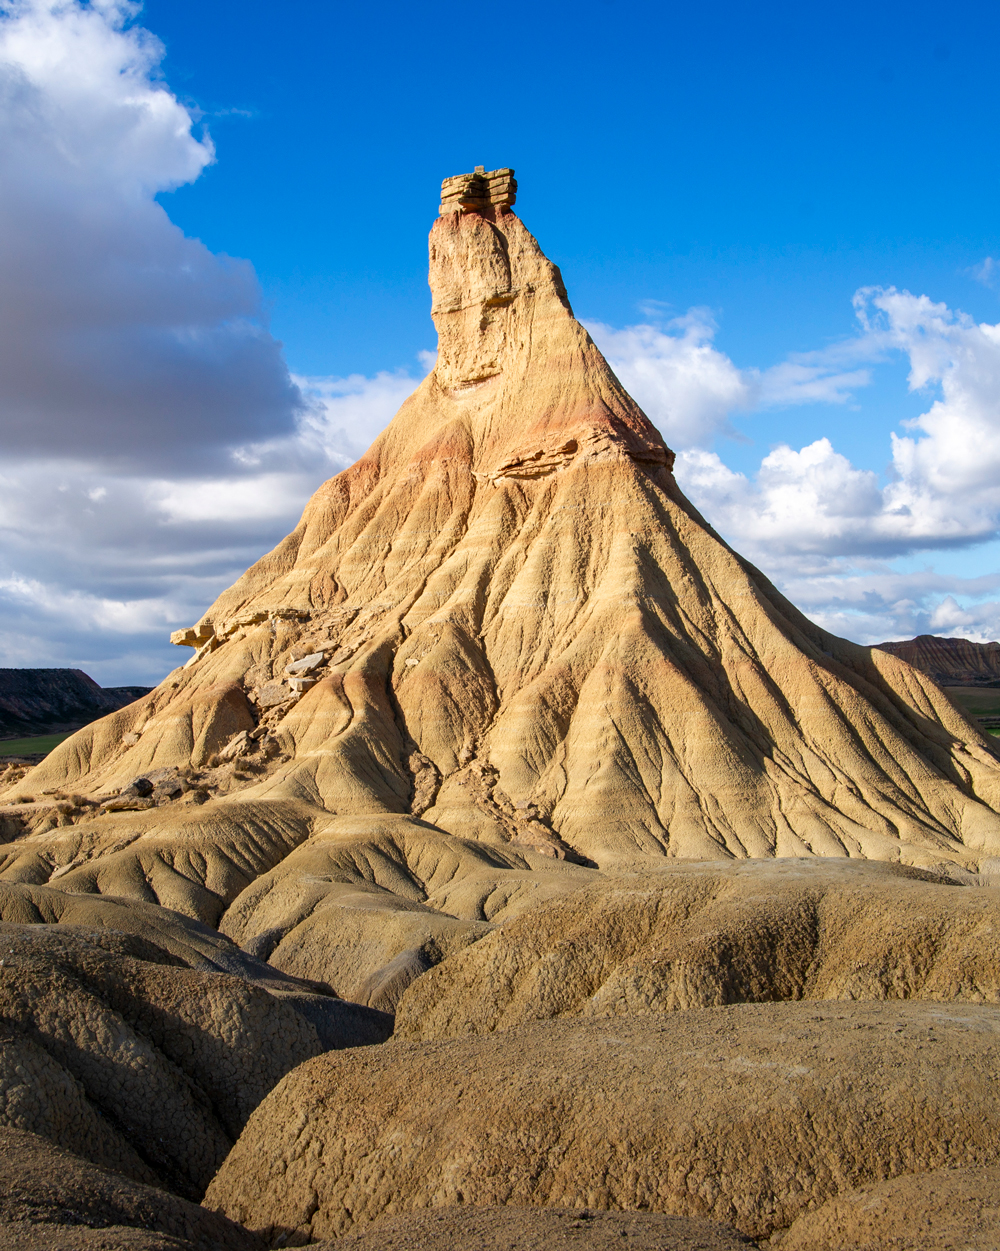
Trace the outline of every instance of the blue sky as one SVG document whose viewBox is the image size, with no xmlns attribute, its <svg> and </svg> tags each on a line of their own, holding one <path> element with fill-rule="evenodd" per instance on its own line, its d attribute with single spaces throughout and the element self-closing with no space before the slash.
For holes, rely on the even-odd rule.
<svg viewBox="0 0 1000 1251">
<path fill-rule="evenodd" d="M 710 306 L 721 314 L 720 342 L 739 365 L 766 365 L 852 331 L 851 296 L 860 285 L 897 285 L 992 320 L 998 300 L 966 271 L 995 250 L 1000 180 L 995 52 L 1000 34 L 1000 10 L 989 4 L 772 4 L 514 3 L 502 9 L 432 3 L 367 6 L 305 1 L 282 10 L 268 3 L 151 1 L 143 19 L 166 43 L 165 76 L 182 100 L 203 109 L 220 158 L 196 183 L 163 198 L 174 220 L 213 249 L 252 259 L 272 306 L 272 324 L 294 368 L 307 373 L 367 372 L 408 361 L 419 348 L 434 347 L 427 311 L 423 240 L 436 209 L 438 178 L 480 163 L 517 167 L 522 214 L 569 277 L 579 314 L 618 324 L 635 320 L 644 301 Z"/>
<path fill-rule="evenodd" d="M 866 5 L 545 3 L 482 6 L 150 0 L 140 9 L 117 0 L 0 1 L 0 104 L 24 131 L 0 153 L 15 190 L 0 188 L 0 218 L 26 245 L 0 259 L 0 300 L 11 306 L 38 285 L 25 257 L 37 256 L 51 300 L 7 361 L 17 383 L 0 392 L 8 497 L 0 513 L 0 664 L 79 664 L 104 683 L 155 680 L 177 659 L 162 640 L 290 527 L 310 490 L 358 454 L 425 369 L 435 343 L 426 284 L 426 240 L 441 178 L 482 164 L 517 168 L 519 213 L 563 271 L 575 310 L 680 454 L 677 477 L 717 526 L 824 625 L 865 642 L 928 630 L 992 639 L 1000 630 L 1000 486 L 993 488 L 993 433 L 1000 446 L 1000 323 L 998 92 L 994 67 L 1000 11 L 987 3 Z M 67 307 L 80 312 L 62 347 L 50 324 Z"/>
</svg>

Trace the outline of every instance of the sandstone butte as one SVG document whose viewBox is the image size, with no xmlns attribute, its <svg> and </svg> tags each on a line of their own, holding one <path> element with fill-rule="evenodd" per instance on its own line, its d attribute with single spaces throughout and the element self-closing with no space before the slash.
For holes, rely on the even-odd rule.
<svg viewBox="0 0 1000 1251">
<path fill-rule="evenodd" d="M 9 770 L 0 810 L 0 883 L 58 893 L 160 904 L 219 928 L 244 948 L 295 975 L 320 979 L 348 998 L 391 1008 L 411 977 L 518 911 L 609 872 L 686 860 L 824 856 L 886 860 L 952 874 L 987 872 L 1000 852 L 1000 764 L 990 744 L 930 678 L 893 655 L 836 638 L 808 620 L 718 535 L 679 490 L 671 452 L 574 316 L 560 274 L 515 213 L 512 170 L 446 179 L 441 213 L 431 229 L 429 278 L 439 345 L 437 364 L 359 461 L 318 488 L 295 531 L 226 590 L 195 625 L 172 636 L 195 651 L 149 695 L 77 732 L 25 777 Z"/>
<path fill-rule="evenodd" d="M 560 275 L 513 212 L 512 170 L 448 178 L 429 247 L 439 363 L 361 460 L 318 490 L 295 531 L 174 640 L 195 651 L 150 694 L 78 732 L 33 770 L 10 766 L 0 780 L 0 1247 L 253 1251 L 335 1237 L 329 1248 L 547 1248 L 723 1251 L 759 1238 L 800 1251 L 913 1251 L 998 1244 L 1000 998 L 998 908 L 1000 764 L 990 744 L 929 677 L 889 652 L 852 645 L 815 627 L 719 538 L 678 490 L 670 453 L 572 314 Z"/>
</svg>

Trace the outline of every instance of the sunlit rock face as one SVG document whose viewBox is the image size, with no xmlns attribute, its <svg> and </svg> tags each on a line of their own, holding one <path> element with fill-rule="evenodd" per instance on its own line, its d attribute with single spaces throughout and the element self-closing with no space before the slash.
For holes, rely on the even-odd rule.
<svg viewBox="0 0 1000 1251">
<path fill-rule="evenodd" d="M 501 170 L 449 178 L 429 240 L 432 310 L 439 337 L 439 362 L 360 461 L 318 489 L 293 534 L 245 573 L 178 642 L 195 650 L 151 695 L 77 733 L 5 794 L 0 878 L 162 904 L 217 925 L 276 964 L 390 1006 L 407 979 L 493 924 L 603 872 L 643 858 L 850 856 L 972 868 L 1000 853 L 1000 765 L 986 741 L 928 678 L 894 656 L 837 639 L 812 624 L 716 535 L 676 486 L 672 454 L 573 315 L 560 274 L 513 211 L 513 171 Z M 128 789 L 138 776 L 152 779 L 151 794 Z M 348 913 L 352 938 L 336 947 Z"/>
</svg>

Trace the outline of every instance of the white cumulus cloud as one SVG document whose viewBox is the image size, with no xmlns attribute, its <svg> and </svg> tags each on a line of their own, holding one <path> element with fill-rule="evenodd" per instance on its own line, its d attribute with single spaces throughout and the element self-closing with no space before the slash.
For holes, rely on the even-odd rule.
<svg viewBox="0 0 1000 1251">
<path fill-rule="evenodd" d="M 720 433 L 735 434 L 730 422 L 731 413 L 751 407 L 754 379 L 741 372 L 726 355 L 712 346 L 717 327 L 707 308 L 692 308 L 685 316 L 669 321 L 665 326 L 642 324 L 618 330 L 599 322 L 587 322 L 587 329 L 628 391 L 653 420 L 671 447 L 681 448 L 702 444 Z"/>
<path fill-rule="evenodd" d="M 135 22 L 141 6 L 122 0 L 0 0 L 0 665 L 80 665 L 101 682 L 156 681 L 182 658 L 166 641 L 170 629 L 198 618 L 217 593 L 294 526 L 305 501 L 321 480 L 355 460 L 418 380 L 403 374 L 293 380 L 266 323 L 258 281 L 250 263 L 213 253 L 175 227 L 155 196 L 196 179 L 216 157 L 211 140 L 160 77 L 161 43 Z"/>
<path fill-rule="evenodd" d="M 292 430 L 302 400 L 282 360 L 280 345 L 266 331 L 260 290 L 250 264 L 214 254 L 173 225 L 155 195 L 195 179 L 215 157 L 210 138 L 194 135 L 194 118 L 156 77 L 163 48 L 149 33 L 131 23 L 140 6 L 113 0 L 85 5 L 73 0 L 10 0 L 0 4 L 0 447 L 11 454 L 75 457 L 132 469 L 157 463 L 183 473 L 196 459 L 219 458 L 232 443 Z"/>
<path fill-rule="evenodd" d="M 783 444 L 768 453 L 753 479 L 730 470 L 716 452 L 695 448 L 680 453 L 677 470 L 679 481 L 720 529 L 757 555 L 803 553 L 899 555 L 919 549 L 967 544 L 992 537 L 1000 525 L 1000 326 L 979 323 L 925 297 L 891 289 L 867 288 L 854 297 L 861 329 L 857 342 L 858 356 L 899 351 L 909 356 L 909 387 L 915 392 L 937 386 L 941 392 L 924 414 L 904 424 L 913 434 L 890 434 L 891 472 L 884 484 L 873 471 L 855 468 L 825 437 L 797 450 Z"/>
<path fill-rule="evenodd" d="M 856 389 L 869 385 L 871 370 L 858 364 L 879 352 L 870 335 L 820 351 L 795 354 L 769 369 L 741 369 L 713 343 L 718 327 L 709 310 L 698 306 L 665 324 L 645 323 L 618 330 L 599 322 L 584 323 L 624 386 L 654 422 L 674 451 L 709 446 L 718 436 L 739 437 L 730 420 L 735 413 L 809 403 L 847 403 Z"/>
<path fill-rule="evenodd" d="M 923 632 L 956 634 L 980 640 L 1000 636 L 1000 604 L 984 597 L 1000 588 L 1000 575 L 958 579 L 934 572 L 900 574 L 887 562 L 917 552 L 929 553 L 947 569 L 949 552 L 993 539 L 1000 529 L 1000 326 L 978 322 L 925 296 L 875 287 L 862 289 L 854 296 L 859 328 L 857 336 L 824 353 L 826 366 L 841 364 L 848 379 L 852 362 L 876 361 L 901 352 L 909 360 L 909 390 L 928 396 L 928 408 L 888 437 L 888 471 L 884 476 L 855 466 L 824 437 L 798 449 L 783 444 L 769 451 L 754 474 L 735 473 L 717 452 L 695 445 L 679 452 L 676 470 L 680 485 L 726 538 L 773 576 L 789 597 L 828 629 L 868 642 Z M 776 376 L 781 366 L 760 376 Z"/>
</svg>

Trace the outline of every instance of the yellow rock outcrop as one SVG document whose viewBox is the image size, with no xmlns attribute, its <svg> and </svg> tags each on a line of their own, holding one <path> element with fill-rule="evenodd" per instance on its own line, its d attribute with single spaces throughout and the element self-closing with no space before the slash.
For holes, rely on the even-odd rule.
<svg viewBox="0 0 1000 1251">
<path fill-rule="evenodd" d="M 451 921 L 487 922 L 541 873 L 546 896 L 646 858 L 861 857 L 978 871 L 1000 854 L 1000 764 L 991 746 L 930 679 L 893 656 L 833 637 L 804 617 L 710 528 L 677 487 L 669 448 L 619 382 L 571 310 L 560 274 L 513 211 L 512 170 L 448 179 L 430 239 L 430 280 L 439 344 L 437 365 L 356 465 L 319 487 L 294 532 L 225 591 L 196 625 L 173 636 L 194 652 L 147 697 L 75 734 L 4 796 L 0 878 L 161 903 L 272 948 L 305 921 L 281 875 L 326 876 L 328 901 L 346 885 L 409 900 L 394 922 L 415 961 L 434 938 L 426 912 L 449 913 L 445 948 L 465 941 Z M 373 987 L 371 961 L 351 958 L 351 983 Z M 252 918 L 266 894 L 274 917 L 264 938 Z M 442 903 L 451 877 L 465 884 L 462 905 Z M 138 777 L 156 784 L 151 794 L 129 786 Z M 300 947 L 294 967 L 317 969 Z"/>
<path fill-rule="evenodd" d="M 716 1220 L 754 1238 L 769 1237 L 833 1197 L 900 1174 L 948 1168 L 978 1170 L 1000 1164 L 1000 1111 L 993 1088 L 1000 1051 L 1000 1014 L 993 1005 L 782 1003 L 692 1010 L 667 1018 L 550 1021 L 478 1037 L 419 1043 L 392 1040 L 381 1047 L 332 1052 L 298 1066 L 261 1103 L 206 1193 L 205 1203 L 279 1246 L 332 1238 L 391 1214 L 457 1205 L 567 1207 L 648 1211 Z"/>
</svg>

